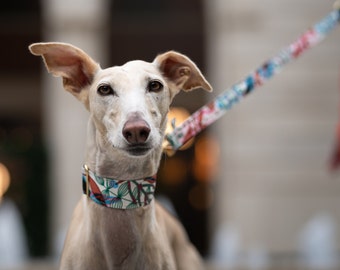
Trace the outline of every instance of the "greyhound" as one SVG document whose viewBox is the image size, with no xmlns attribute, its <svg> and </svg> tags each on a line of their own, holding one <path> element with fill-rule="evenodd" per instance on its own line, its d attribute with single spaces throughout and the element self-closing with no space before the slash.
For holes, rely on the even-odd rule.
<svg viewBox="0 0 340 270">
<path fill-rule="evenodd" d="M 121 66 L 116 66 L 104 69 L 81 49 L 66 43 L 34 43 L 29 48 L 32 54 L 42 56 L 47 70 L 55 76 L 62 77 L 64 88 L 82 102 L 90 114 L 88 124 L 85 160 L 82 177 L 84 194 L 75 209 L 61 256 L 60 269 L 124 269 L 128 270 L 183 269 L 203 269 L 203 263 L 196 250 L 190 242 L 181 224 L 153 199 L 157 171 L 160 161 L 169 106 L 175 95 L 181 90 L 188 91 L 199 88 L 212 91 L 211 87 L 195 64 L 187 57 L 179 53 L 171 51 L 158 55 L 152 63 L 138 60 L 128 62 Z"/>
</svg>

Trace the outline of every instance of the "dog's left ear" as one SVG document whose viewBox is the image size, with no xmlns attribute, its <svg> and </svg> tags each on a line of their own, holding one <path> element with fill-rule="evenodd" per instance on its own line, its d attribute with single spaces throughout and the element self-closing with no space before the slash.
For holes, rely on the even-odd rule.
<svg viewBox="0 0 340 270">
<path fill-rule="evenodd" d="M 165 77 L 169 79 L 173 86 L 171 90 L 174 91 L 173 96 L 181 90 L 188 91 L 193 90 L 198 88 L 202 88 L 208 91 L 212 91 L 212 88 L 196 65 L 187 57 L 185 55 L 172 51 L 170 51 L 163 54 L 159 55 L 155 58 L 154 62 L 159 68 Z"/>
<path fill-rule="evenodd" d="M 44 60 L 47 70 L 55 76 L 63 78 L 63 84 L 64 88 L 75 96 L 87 106 L 88 106 L 88 95 L 87 91 L 83 91 L 85 87 L 91 84 L 94 75 L 100 67 L 96 62 L 80 49 L 70 44 L 53 42 L 47 43 L 36 43 L 29 46 L 29 50 L 33 55 L 42 56 Z"/>
</svg>

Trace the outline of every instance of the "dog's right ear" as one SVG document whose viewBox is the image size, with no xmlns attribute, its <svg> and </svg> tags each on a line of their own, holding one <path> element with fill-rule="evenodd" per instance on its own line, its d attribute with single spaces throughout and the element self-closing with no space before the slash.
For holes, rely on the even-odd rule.
<svg viewBox="0 0 340 270">
<path fill-rule="evenodd" d="M 33 55 L 42 56 L 47 69 L 51 73 L 55 76 L 63 78 L 63 84 L 64 88 L 75 96 L 87 106 L 88 106 L 88 91 L 83 91 L 85 87 L 92 83 L 93 77 L 100 67 L 94 60 L 81 50 L 69 44 L 63 43 L 56 43 L 35 43 L 29 46 L 29 50 Z"/>
</svg>

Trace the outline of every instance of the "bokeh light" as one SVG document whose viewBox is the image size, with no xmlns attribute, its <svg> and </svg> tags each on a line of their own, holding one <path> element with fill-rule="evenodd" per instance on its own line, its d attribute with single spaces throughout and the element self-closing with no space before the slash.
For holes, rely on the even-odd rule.
<svg viewBox="0 0 340 270">
<path fill-rule="evenodd" d="M 171 107 L 168 114 L 168 120 L 166 129 L 165 134 L 168 134 L 172 132 L 174 128 L 174 126 L 176 127 L 178 126 L 186 120 L 190 115 L 190 113 L 185 109 L 181 107 Z M 166 140 L 164 140 L 163 147 L 165 152 L 170 156 L 174 154 L 175 152 L 171 150 L 171 148 Z M 192 138 L 179 149 L 180 150 L 185 150 L 192 146 L 193 142 L 194 142 L 194 138 Z"/>
<path fill-rule="evenodd" d="M 218 142 L 210 135 L 206 135 L 199 138 L 195 144 L 195 154 L 193 164 L 193 172 L 195 177 L 197 181 L 202 182 L 209 182 L 213 180 L 217 172 L 218 172 L 219 166 L 220 148 Z"/>
<path fill-rule="evenodd" d="M 1 163 L 0 164 L 0 201 L 6 191 L 8 190 L 10 183 L 10 174 L 6 166 Z"/>
</svg>

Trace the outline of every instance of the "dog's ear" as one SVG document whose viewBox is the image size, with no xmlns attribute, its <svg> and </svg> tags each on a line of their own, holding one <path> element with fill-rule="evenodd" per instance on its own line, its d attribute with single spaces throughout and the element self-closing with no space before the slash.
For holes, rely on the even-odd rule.
<svg viewBox="0 0 340 270">
<path fill-rule="evenodd" d="M 42 56 L 47 69 L 51 73 L 55 76 L 62 77 L 64 88 L 70 92 L 80 100 L 86 104 L 88 101 L 88 93 L 84 93 L 83 89 L 87 86 L 91 84 L 94 75 L 99 68 L 99 65 L 84 52 L 78 48 L 66 43 L 36 43 L 29 46 L 29 50 L 33 55 Z"/>
<path fill-rule="evenodd" d="M 188 91 L 193 90 L 198 88 L 202 88 L 208 91 L 212 91 L 212 88 L 196 65 L 187 57 L 185 55 L 172 51 L 170 51 L 163 54 L 159 55 L 155 58 L 154 62 L 159 68 L 165 77 L 169 79 L 172 84 L 174 89 L 170 90 L 174 91 L 173 96 L 181 90 Z"/>
</svg>

